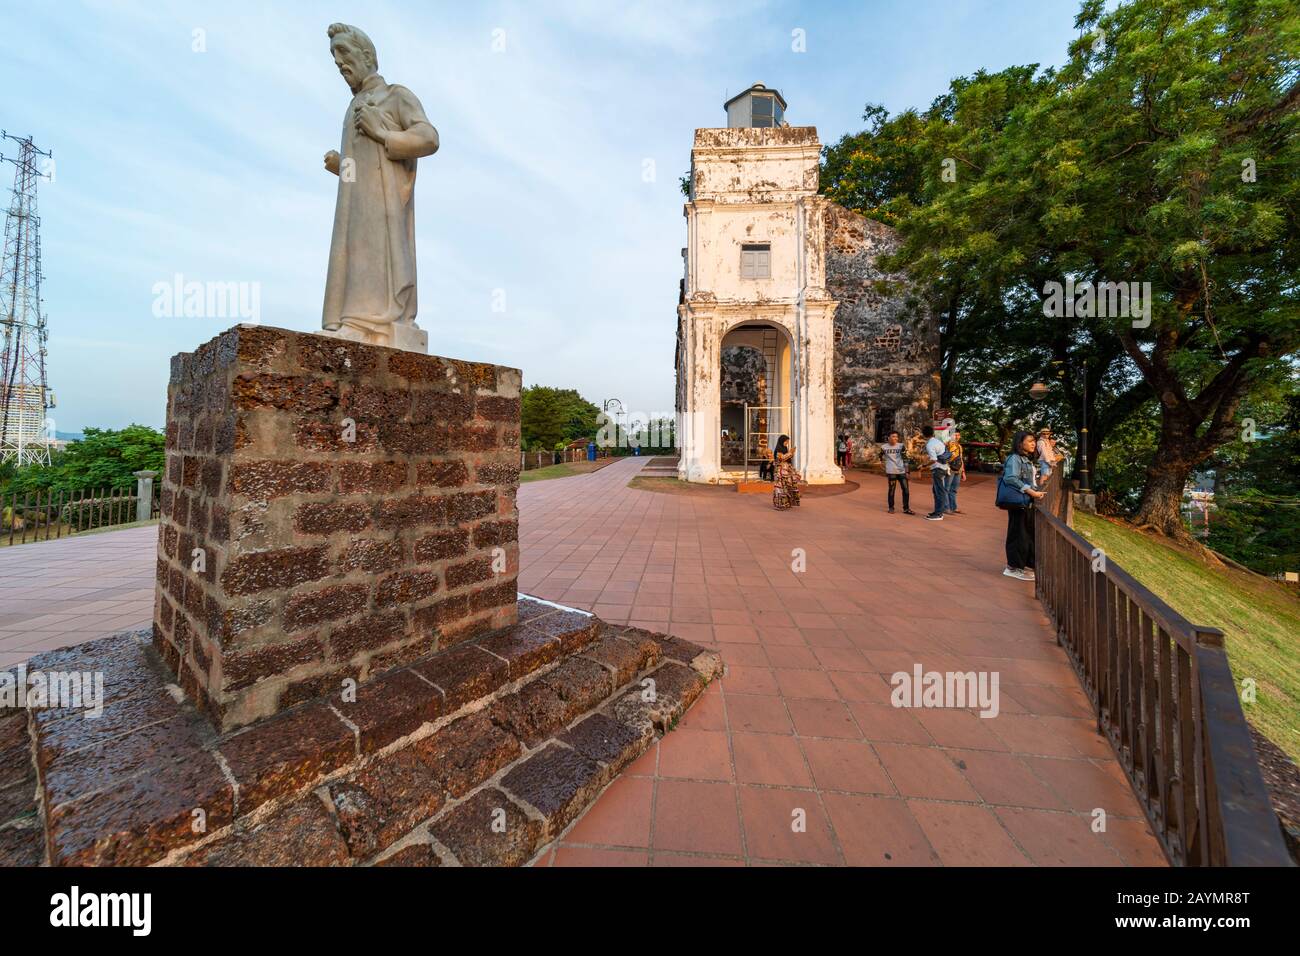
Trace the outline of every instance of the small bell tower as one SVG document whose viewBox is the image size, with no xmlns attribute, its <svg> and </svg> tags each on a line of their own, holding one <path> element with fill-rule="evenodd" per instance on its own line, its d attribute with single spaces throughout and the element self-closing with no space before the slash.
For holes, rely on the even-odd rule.
<svg viewBox="0 0 1300 956">
<path fill-rule="evenodd" d="M 787 105 L 779 91 L 767 88 L 761 83 L 754 83 L 751 87 L 728 100 L 724 105 L 728 120 L 728 128 L 762 128 L 779 127 L 784 125 L 784 114 Z"/>
</svg>

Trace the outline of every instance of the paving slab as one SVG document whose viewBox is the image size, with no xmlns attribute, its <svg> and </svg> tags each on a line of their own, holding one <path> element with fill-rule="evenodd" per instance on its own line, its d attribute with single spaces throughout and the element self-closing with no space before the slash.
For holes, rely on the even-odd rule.
<svg viewBox="0 0 1300 956">
<path fill-rule="evenodd" d="M 777 513 L 765 497 L 708 488 L 670 495 L 626 487 L 649 459 L 631 458 L 589 474 L 526 484 L 519 489 L 521 592 L 594 612 L 607 622 L 663 631 L 718 651 L 728 666 L 668 737 L 651 745 L 572 827 L 538 865 L 1161 865 L 1164 859 L 1130 792 L 1030 585 L 1002 576 L 1005 517 L 992 506 L 993 486 L 981 476 L 962 488 L 958 502 L 966 513 L 937 522 L 886 511 L 884 478 L 854 471 L 858 489 L 836 496 L 807 495 L 800 508 Z M 0 550 L 0 668 L 38 653 L 150 624 L 156 528 L 145 527 Z M 891 707 L 890 676 L 919 664 L 924 671 L 1000 673 L 999 714 L 986 719 L 973 710 Z M 1105 811 L 1106 830 L 1094 830 L 1097 809 Z"/>
</svg>

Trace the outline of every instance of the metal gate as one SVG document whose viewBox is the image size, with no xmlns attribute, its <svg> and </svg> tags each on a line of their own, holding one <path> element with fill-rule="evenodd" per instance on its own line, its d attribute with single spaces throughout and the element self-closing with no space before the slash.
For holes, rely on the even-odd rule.
<svg viewBox="0 0 1300 956">
<path fill-rule="evenodd" d="M 772 450 L 778 437 L 783 434 L 789 435 L 791 444 L 795 445 L 795 436 L 792 430 L 793 421 L 792 406 L 753 406 L 746 404 L 744 408 L 744 480 L 749 481 L 751 463 L 758 472 L 758 465 L 772 457 Z"/>
</svg>

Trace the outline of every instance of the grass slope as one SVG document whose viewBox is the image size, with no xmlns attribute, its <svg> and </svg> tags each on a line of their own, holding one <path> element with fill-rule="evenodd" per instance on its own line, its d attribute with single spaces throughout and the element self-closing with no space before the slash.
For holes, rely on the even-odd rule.
<svg viewBox="0 0 1300 956">
<path fill-rule="evenodd" d="M 1280 584 L 1233 568 L 1211 566 L 1196 557 L 1118 522 L 1076 511 L 1074 528 L 1114 561 L 1191 622 L 1224 630 L 1227 652 L 1239 690 L 1244 679 L 1255 679 L 1257 695 L 1255 702 L 1242 704 L 1249 721 L 1295 760 L 1300 761 L 1300 599 Z"/>
<path fill-rule="evenodd" d="M 565 463 L 524 471 L 520 475 L 520 482 L 528 482 L 566 477 L 574 475 L 590 473 L 611 464 L 618 459 L 606 458 L 594 462 L 584 461 Z"/>
</svg>

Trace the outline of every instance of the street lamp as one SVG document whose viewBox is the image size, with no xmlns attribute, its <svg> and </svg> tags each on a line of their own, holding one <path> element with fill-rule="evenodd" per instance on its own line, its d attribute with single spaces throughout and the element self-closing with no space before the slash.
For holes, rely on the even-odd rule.
<svg viewBox="0 0 1300 956">
<path fill-rule="evenodd" d="M 1090 478 L 1088 464 L 1088 363 L 1086 357 L 1082 362 L 1082 398 L 1081 413 L 1082 417 L 1079 444 L 1079 489 L 1083 492 L 1090 492 Z M 1065 366 L 1063 360 L 1053 360 L 1052 364 L 1057 367 L 1057 377 L 1063 381 L 1066 375 Z"/>
<path fill-rule="evenodd" d="M 620 435 L 620 431 L 619 416 L 626 414 L 621 400 L 617 398 L 610 398 L 602 401 L 602 411 L 605 412 L 607 419 L 610 406 L 615 405 L 619 408 L 615 413 L 614 419 L 615 425 L 615 447 L 620 447 L 621 442 Z"/>
</svg>

